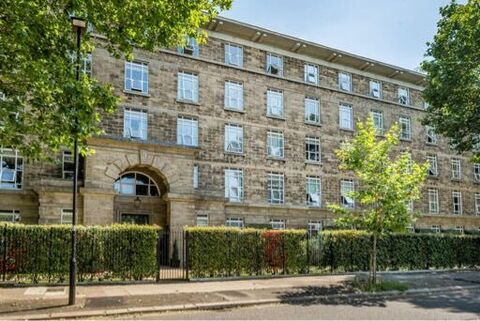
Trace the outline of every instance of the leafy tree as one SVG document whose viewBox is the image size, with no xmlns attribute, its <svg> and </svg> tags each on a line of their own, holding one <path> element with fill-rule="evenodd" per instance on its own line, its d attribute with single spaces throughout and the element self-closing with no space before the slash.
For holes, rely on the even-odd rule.
<svg viewBox="0 0 480 321">
<path fill-rule="evenodd" d="M 448 5 L 440 9 L 441 18 L 438 24 L 438 29 L 433 41 L 429 43 L 425 61 L 420 65 L 427 74 L 426 79 L 426 87 L 424 91 L 424 98 L 429 103 L 428 112 L 425 123 L 433 126 L 437 132 L 450 140 L 452 144 L 459 152 L 472 151 L 479 157 L 480 131 L 480 0 L 468 0 L 464 6 L 453 1 Z"/>
<path fill-rule="evenodd" d="M 387 232 L 404 231 L 413 220 L 415 214 L 408 210 L 408 203 L 419 198 L 422 184 L 425 179 L 428 166 L 427 164 L 420 165 L 412 161 L 409 152 L 398 153 L 396 147 L 399 142 L 399 131 L 397 123 L 386 133 L 384 138 L 378 137 L 378 132 L 371 117 L 366 123 L 359 122 L 357 126 L 358 131 L 353 139 L 342 144 L 341 148 L 336 151 L 336 155 L 340 162 L 339 166 L 341 170 L 353 172 L 359 187 L 349 195 L 359 206 L 355 209 L 347 208 L 337 204 L 329 204 L 328 207 L 338 216 L 336 223 L 341 226 L 352 227 L 368 230 L 372 235 L 372 240 L 370 280 L 376 283 L 376 269 L 377 241 L 378 237 Z"/>
<path fill-rule="evenodd" d="M 86 19 L 89 24 L 94 26 L 95 32 L 106 37 L 102 44 L 117 58 L 131 59 L 134 47 L 153 51 L 160 47 L 170 47 L 184 43 L 186 34 L 203 42 L 207 35 L 199 28 L 223 10 L 230 8 L 232 0 L 89 0 L 1 0 L 0 6 L 0 91 L 6 98 L 0 101 L 0 146 L 16 147 L 25 155 L 35 159 L 46 157 L 63 147 L 72 147 L 74 134 L 78 136 L 83 152 L 87 137 L 101 133 L 99 126 L 102 113 L 112 113 L 119 102 L 109 84 L 103 84 L 83 74 L 79 82 L 75 81 L 75 69 L 73 55 L 76 49 L 76 38 L 71 25 L 70 15 Z M 81 49 L 82 56 L 93 51 L 99 42 L 94 40 L 90 31 L 82 38 Z"/>
</svg>

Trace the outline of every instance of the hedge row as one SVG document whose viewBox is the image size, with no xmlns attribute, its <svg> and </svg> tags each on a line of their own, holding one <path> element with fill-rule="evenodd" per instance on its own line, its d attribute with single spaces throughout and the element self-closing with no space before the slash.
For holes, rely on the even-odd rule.
<svg viewBox="0 0 480 321">
<path fill-rule="evenodd" d="M 306 230 L 261 230 L 248 228 L 244 229 L 223 227 L 196 227 L 186 229 L 188 237 L 188 260 L 189 272 L 192 277 L 212 277 L 258 275 L 271 274 L 294 274 L 305 273 L 307 269 Z"/>
<path fill-rule="evenodd" d="M 158 229 L 150 226 L 128 225 L 114 225 L 106 227 L 85 227 L 79 226 L 77 234 L 77 265 L 79 280 L 128 279 L 137 280 L 150 277 L 154 277 L 157 270 L 156 259 L 156 249 Z M 35 282 L 64 282 L 68 277 L 71 248 L 71 227 L 63 225 L 38 225 L 0 224 L 0 277 L 9 280 Z"/>
<path fill-rule="evenodd" d="M 404 234 L 397 234 L 385 235 L 378 240 L 378 270 L 404 270 L 476 267 L 480 266 L 480 237 L 468 235 L 440 234 L 421 234 L 408 233 Z M 372 243 L 371 235 L 362 231 L 325 231 L 318 237 L 310 241 L 311 258 L 315 257 L 316 252 L 320 260 L 313 262 L 322 269 L 327 269 L 333 271 L 365 271 L 369 269 L 369 256 Z"/>
</svg>

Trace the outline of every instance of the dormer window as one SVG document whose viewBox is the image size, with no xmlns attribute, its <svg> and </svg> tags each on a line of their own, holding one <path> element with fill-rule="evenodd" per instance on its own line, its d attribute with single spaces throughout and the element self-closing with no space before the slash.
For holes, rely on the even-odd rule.
<svg viewBox="0 0 480 321">
<path fill-rule="evenodd" d="M 182 47 L 177 47 L 177 52 L 187 55 L 198 57 L 199 55 L 199 47 L 197 42 L 195 38 L 188 36 L 186 38 L 186 45 Z"/>
<path fill-rule="evenodd" d="M 305 64 L 304 67 L 304 81 L 308 83 L 314 84 L 318 84 L 319 82 L 319 73 L 318 66 L 310 64 Z"/>
<path fill-rule="evenodd" d="M 399 88 L 398 89 L 398 102 L 403 105 L 409 105 L 410 101 L 409 100 L 409 92 L 408 88 L 401 87 Z"/>
<path fill-rule="evenodd" d="M 338 76 L 339 84 L 339 88 L 344 91 L 348 91 L 348 92 L 352 91 L 352 81 L 351 74 L 344 72 L 339 72 Z"/>
<path fill-rule="evenodd" d="M 267 60 L 266 69 L 267 73 L 274 75 L 281 76 L 283 76 L 283 58 L 280 56 L 271 53 L 267 53 Z"/>
<path fill-rule="evenodd" d="M 378 81 L 374 80 L 370 80 L 369 85 L 369 93 L 371 97 L 376 98 L 381 98 L 381 83 Z"/>
</svg>

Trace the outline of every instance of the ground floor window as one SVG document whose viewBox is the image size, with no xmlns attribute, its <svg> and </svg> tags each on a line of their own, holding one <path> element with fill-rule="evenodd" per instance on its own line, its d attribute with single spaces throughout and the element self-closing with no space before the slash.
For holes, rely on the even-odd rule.
<svg viewBox="0 0 480 321">
<path fill-rule="evenodd" d="M 322 229 L 322 222 L 318 220 L 310 220 L 307 225 L 309 236 L 316 236 Z"/>
<path fill-rule="evenodd" d="M 20 212 L 17 210 L 0 210 L 0 222 L 19 222 L 20 220 Z"/>
<path fill-rule="evenodd" d="M 61 212 L 61 224 L 72 224 L 73 220 L 73 210 L 71 209 L 62 209 Z"/>
<path fill-rule="evenodd" d="M 440 233 L 441 231 L 441 227 L 438 225 L 432 225 L 431 227 L 431 231 L 434 233 Z"/>
<path fill-rule="evenodd" d="M 123 223 L 132 224 L 145 225 L 149 224 L 149 216 L 145 214 L 122 214 L 121 217 L 121 222 Z"/>
<path fill-rule="evenodd" d="M 228 217 L 225 223 L 225 226 L 231 227 L 235 227 L 242 228 L 244 227 L 244 222 L 243 218 L 234 217 L 230 217 L 229 219 Z"/>
<path fill-rule="evenodd" d="M 271 228 L 277 230 L 281 230 L 285 229 L 286 223 L 284 219 L 271 219 L 270 222 Z"/>
<path fill-rule="evenodd" d="M 206 214 L 198 214 L 196 217 L 196 226 L 203 227 L 209 226 L 208 225 L 208 215 Z"/>
<path fill-rule="evenodd" d="M 19 155 L 18 151 L 12 149 L 0 148 L 0 189 L 21 189 L 23 180 L 23 158 Z"/>
</svg>

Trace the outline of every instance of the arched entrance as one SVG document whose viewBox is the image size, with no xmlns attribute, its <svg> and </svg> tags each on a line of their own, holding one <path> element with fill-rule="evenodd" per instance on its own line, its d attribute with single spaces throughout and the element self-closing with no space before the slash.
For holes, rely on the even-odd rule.
<svg viewBox="0 0 480 321">
<path fill-rule="evenodd" d="M 163 227 L 167 226 L 167 203 L 163 197 L 167 192 L 167 185 L 164 178 L 151 169 L 144 167 L 132 167 L 120 174 L 114 183 L 114 189 L 116 193 L 114 200 L 114 221 L 121 223 L 146 224 L 155 224 Z"/>
</svg>

